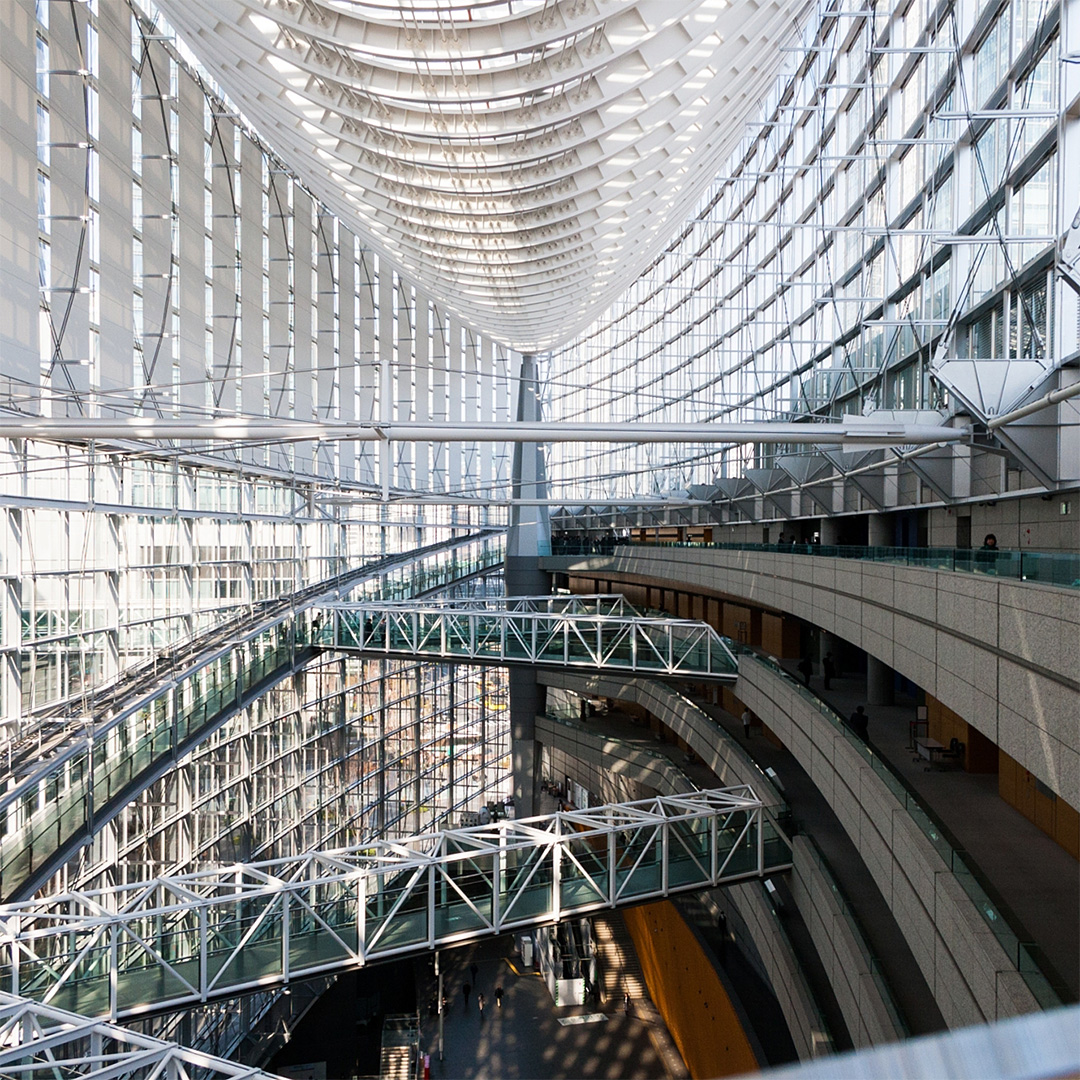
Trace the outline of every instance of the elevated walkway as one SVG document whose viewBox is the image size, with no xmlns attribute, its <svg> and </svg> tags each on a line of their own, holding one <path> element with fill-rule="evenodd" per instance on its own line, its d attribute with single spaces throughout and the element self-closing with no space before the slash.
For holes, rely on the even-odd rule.
<svg viewBox="0 0 1080 1080">
<path fill-rule="evenodd" d="M 705 622 L 659 616 L 642 616 L 620 596 L 588 595 L 492 599 L 332 605 L 333 625 L 320 633 L 317 642 L 342 651 L 358 651 L 388 656 L 417 657 L 475 663 L 569 668 L 654 677 L 674 677 L 733 683 L 738 676 L 737 660 L 722 638 Z"/>
<path fill-rule="evenodd" d="M 84 1015 L 117 1019 L 193 1004 L 299 978 L 468 941 L 602 910 L 762 876 L 790 866 L 790 848 L 766 819 L 762 802 L 745 786 L 553 814 L 266 862 L 233 866 L 84 893 L 64 894 L 0 907 L 0 974 L 12 993 Z"/>
<path fill-rule="evenodd" d="M 55 1080 L 59 1077 L 105 1080 L 163 1077 L 176 1080 L 198 1077 L 202 1080 L 280 1080 L 271 1074 L 230 1060 L 190 1049 L 100 1020 L 89 1019 L 0 991 L 0 1076 L 30 1080 Z"/>
</svg>

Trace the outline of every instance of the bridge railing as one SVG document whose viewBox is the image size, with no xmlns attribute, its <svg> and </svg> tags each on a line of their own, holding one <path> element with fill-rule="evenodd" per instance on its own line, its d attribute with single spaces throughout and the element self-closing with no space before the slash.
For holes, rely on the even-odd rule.
<svg viewBox="0 0 1080 1080">
<path fill-rule="evenodd" d="M 335 614 L 333 631 L 328 628 L 319 641 L 337 648 L 493 663 L 522 663 L 620 671 L 637 674 L 735 681 L 738 662 L 726 643 L 709 624 L 697 621 L 629 614 L 615 602 L 598 604 L 591 610 L 580 603 L 545 609 L 539 597 L 534 608 L 523 606 L 521 598 L 512 598 L 510 606 L 490 601 L 462 604 L 394 603 L 333 606 Z"/>
<path fill-rule="evenodd" d="M 262 863 L 237 865 L 90 892 L 66 894 L 0 907 L 0 989 L 87 1016 L 117 1018 L 194 1003 L 306 976 L 546 923 L 599 910 L 761 875 L 791 865 L 789 846 L 763 814 L 763 805 L 746 786 L 489 824 Z"/>
</svg>

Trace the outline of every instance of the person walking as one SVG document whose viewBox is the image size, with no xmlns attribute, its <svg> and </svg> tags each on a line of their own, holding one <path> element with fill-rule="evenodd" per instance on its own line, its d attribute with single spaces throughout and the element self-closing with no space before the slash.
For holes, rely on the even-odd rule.
<svg viewBox="0 0 1080 1080">
<path fill-rule="evenodd" d="M 802 674 L 806 686 L 809 687 L 811 677 L 813 673 L 813 663 L 808 655 L 804 655 L 797 666 L 798 671 Z"/>
<path fill-rule="evenodd" d="M 822 665 L 824 685 L 824 689 L 830 689 L 831 680 L 836 676 L 836 669 L 834 660 L 831 652 L 827 652 L 822 659 Z"/>
<path fill-rule="evenodd" d="M 497 1008 L 501 1009 L 502 1007 L 503 989 L 501 985 L 497 985 L 495 989 L 495 997 Z"/>
<path fill-rule="evenodd" d="M 474 962 L 470 964 L 469 969 L 473 985 L 476 985 L 478 981 L 478 965 Z"/>
<path fill-rule="evenodd" d="M 478 994 L 477 1000 L 480 1022 L 483 1023 L 483 1018 L 485 1002 L 485 997 L 482 992 Z"/>
<path fill-rule="evenodd" d="M 749 738 L 751 734 L 752 713 L 747 706 L 743 711 L 741 717 L 745 737 Z"/>
<path fill-rule="evenodd" d="M 462 987 L 462 992 L 464 1003 L 464 1009 L 467 1013 L 468 1007 L 468 1002 L 472 987 L 469 983 L 465 982 Z"/>
</svg>

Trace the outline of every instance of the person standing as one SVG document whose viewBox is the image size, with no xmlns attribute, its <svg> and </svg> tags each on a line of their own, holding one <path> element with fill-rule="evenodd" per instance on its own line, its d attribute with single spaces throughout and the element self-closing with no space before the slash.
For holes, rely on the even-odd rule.
<svg viewBox="0 0 1080 1080">
<path fill-rule="evenodd" d="M 462 992 L 464 1003 L 464 1010 L 468 1011 L 468 1002 L 471 991 L 471 985 L 467 982 L 462 985 Z"/>
<path fill-rule="evenodd" d="M 990 533 L 985 536 L 982 546 L 975 555 L 976 562 L 984 572 L 992 573 L 996 572 L 996 566 L 997 554 L 999 550 L 995 533 Z"/>
<path fill-rule="evenodd" d="M 827 652 L 822 659 L 822 664 L 824 687 L 826 690 L 830 689 L 831 680 L 836 676 L 836 669 L 834 660 L 831 652 Z"/>
<path fill-rule="evenodd" d="M 472 981 L 473 984 L 476 985 L 478 981 L 478 965 L 474 962 L 471 963 L 469 968 Z"/>
<path fill-rule="evenodd" d="M 797 666 L 798 671 L 802 674 L 806 686 L 809 687 L 811 677 L 813 673 L 813 663 L 808 655 L 804 655 Z"/>
<path fill-rule="evenodd" d="M 864 706 L 859 705 L 849 719 L 849 724 L 858 736 L 865 742 L 868 740 L 868 716 L 865 712 Z"/>
<path fill-rule="evenodd" d="M 743 711 L 741 717 L 745 737 L 749 738 L 751 734 L 752 713 L 747 706 Z"/>
</svg>

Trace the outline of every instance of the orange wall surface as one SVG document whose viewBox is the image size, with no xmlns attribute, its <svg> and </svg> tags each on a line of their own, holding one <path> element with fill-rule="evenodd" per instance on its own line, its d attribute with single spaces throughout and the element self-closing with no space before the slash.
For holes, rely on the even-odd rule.
<svg viewBox="0 0 1080 1080">
<path fill-rule="evenodd" d="M 1063 800 L 1039 790 L 1034 777 L 1019 763 L 1003 750 L 999 750 L 998 789 L 1001 797 L 1054 839 L 1062 847 L 1076 858 L 1080 859 L 1080 814 Z"/>
<path fill-rule="evenodd" d="M 670 901 L 659 902 L 625 909 L 623 915 L 634 942 L 651 997 L 659 1009 L 694 1080 L 703 1080 L 758 1070 L 759 1064 L 734 1008 L 710 959 L 703 953 L 699 940 Z"/>
<path fill-rule="evenodd" d="M 998 771 L 998 748 L 993 742 L 965 721 L 962 717 L 928 694 L 926 698 L 928 727 L 928 735 L 948 747 L 954 737 L 964 744 L 965 750 L 963 764 L 966 771 L 974 773 L 994 773 Z"/>
</svg>

